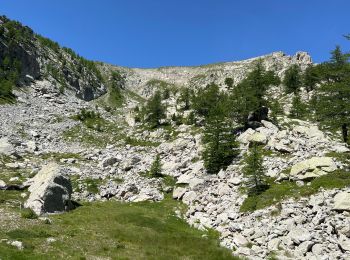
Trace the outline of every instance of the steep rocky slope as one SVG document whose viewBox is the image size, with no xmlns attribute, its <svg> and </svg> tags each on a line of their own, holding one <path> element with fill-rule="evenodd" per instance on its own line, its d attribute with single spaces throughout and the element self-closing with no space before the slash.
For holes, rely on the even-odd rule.
<svg viewBox="0 0 350 260">
<path fill-rule="evenodd" d="M 257 60 L 262 60 L 266 68 L 275 70 L 280 77 L 288 67 L 295 63 L 304 69 L 312 63 L 310 57 L 302 51 L 291 57 L 280 52 L 244 61 L 193 67 L 171 67 L 155 69 L 133 69 L 101 64 L 92 65 L 69 50 L 58 47 L 25 28 L 27 36 L 18 38 L 10 45 L 8 24 L 0 38 L 0 56 L 3 61 L 6 54 L 21 61 L 20 88 L 13 90 L 18 99 L 15 104 L 0 104 L 0 188 L 23 183 L 37 174 L 42 167 L 53 160 L 62 166 L 64 174 L 70 177 L 73 187 L 72 198 L 77 201 L 104 201 L 116 199 L 129 202 L 160 201 L 169 195 L 189 206 L 184 214 L 176 209 L 177 215 L 198 229 L 216 229 L 220 234 L 220 244 L 232 250 L 233 254 L 253 259 L 350 259 L 349 202 L 349 150 L 336 133 L 323 132 L 316 123 L 293 119 L 283 116 L 277 118 L 278 125 L 264 120 L 260 128 L 247 130 L 237 135 L 240 154 L 226 170 L 220 171 L 218 175 L 207 175 L 202 158 L 202 126 L 170 123 L 166 128 L 150 129 L 140 122 L 135 122 L 135 107 L 140 106 L 157 89 L 186 87 L 199 88 L 214 81 L 225 90 L 224 80 L 229 76 L 237 83 L 245 77 Z M 264 151 L 264 166 L 276 193 L 260 195 L 266 199 L 252 209 L 244 185 L 246 177 L 241 173 L 247 151 L 251 143 L 259 143 Z M 105 101 L 108 81 L 112 71 L 119 72 L 122 77 L 121 87 L 124 98 L 122 106 L 112 109 L 106 108 Z M 16 210 L 30 193 L 25 189 L 16 199 L 0 200 L 1 223 L 9 223 L 6 228 L 11 229 L 18 214 Z M 148 172 L 157 154 L 161 157 L 163 178 L 151 177 Z M 177 110 L 178 94 L 174 90 L 166 100 L 168 120 Z M 79 119 L 83 109 L 97 114 L 92 123 Z M 283 86 L 276 86 L 271 92 L 282 93 Z M 0 27 L 11 21 L 1 17 Z M 64 85 L 64 91 L 59 90 Z"/>
<path fill-rule="evenodd" d="M 262 60 L 264 67 L 268 70 L 275 70 L 279 76 L 283 76 L 286 69 L 293 64 L 297 64 L 303 69 L 312 64 L 312 58 L 305 52 L 298 52 L 293 56 L 289 56 L 281 52 L 276 52 L 271 54 L 242 61 L 213 64 L 194 67 L 164 67 L 153 69 L 144 69 L 117 67 L 104 64 L 101 69 L 104 71 L 113 70 L 119 70 L 125 77 L 125 87 L 133 91 L 146 98 L 151 96 L 156 89 L 168 86 L 173 87 L 185 87 L 198 88 L 203 87 L 209 83 L 214 82 L 223 88 L 227 87 L 223 84 L 226 78 L 233 78 L 235 84 L 239 82 L 251 71 L 253 66 L 258 60 Z"/>
</svg>

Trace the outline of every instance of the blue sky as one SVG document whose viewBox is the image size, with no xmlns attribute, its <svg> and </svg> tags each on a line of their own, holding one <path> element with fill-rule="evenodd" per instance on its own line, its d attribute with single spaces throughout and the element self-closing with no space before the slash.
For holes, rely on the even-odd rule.
<svg viewBox="0 0 350 260">
<path fill-rule="evenodd" d="M 0 13 L 29 26 L 39 33 L 73 49 L 86 58 L 131 67 L 154 67 L 176 65 L 197 65 L 217 62 L 239 60 L 281 50 L 291 55 L 300 50 L 308 51 L 316 62 L 328 60 L 330 51 L 338 43 L 346 50 L 350 50 L 350 42 L 345 40 L 342 35 L 350 33 L 350 0 L 172 0 L 61 0 L 57 1 L 39 0 L 0 0 Z"/>
</svg>

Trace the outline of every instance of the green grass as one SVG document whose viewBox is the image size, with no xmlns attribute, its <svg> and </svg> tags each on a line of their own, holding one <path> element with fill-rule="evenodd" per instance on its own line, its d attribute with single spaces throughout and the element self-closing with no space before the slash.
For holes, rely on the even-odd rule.
<svg viewBox="0 0 350 260">
<path fill-rule="evenodd" d="M 4 243 L 0 243 L 0 259 L 11 259 L 56 259 L 100 259 L 104 257 L 110 257 L 110 259 L 239 259 L 232 256 L 229 250 L 219 247 L 218 242 L 218 234 L 212 231 L 203 232 L 190 227 L 182 220 L 173 215 L 174 209 L 184 206 L 178 202 L 168 198 L 159 203 L 144 202 L 131 204 L 112 201 L 86 204 L 68 213 L 50 216 L 52 223 L 50 226 L 39 220 L 34 220 L 35 223 L 30 226 L 23 224 L 15 229 L 4 232 L 0 229 L 0 239 L 4 238 L 22 241 L 25 247 L 22 252 Z M 48 237 L 52 237 L 57 241 L 50 243 L 46 242 Z"/>
<path fill-rule="evenodd" d="M 301 197 L 309 196 L 319 191 L 320 188 L 328 189 L 341 188 L 345 187 L 350 186 L 350 172 L 339 170 L 334 172 L 317 178 L 311 181 L 309 186 L 305 185 L 300 187 L 296 185 L 296 183 L 292 181 L 284 181 L 278 184 L 271 181 L 269 182 L 270 188 L 260 194 L 255 196 L 251 196 L 246 199 L 241 206 L 240 211 L 243 212 L 250 212 L 255 210 L 264 208 L 278 203 L 285 199 L 290 198 L 295 198 L 297 199 Z"/>
</svg>

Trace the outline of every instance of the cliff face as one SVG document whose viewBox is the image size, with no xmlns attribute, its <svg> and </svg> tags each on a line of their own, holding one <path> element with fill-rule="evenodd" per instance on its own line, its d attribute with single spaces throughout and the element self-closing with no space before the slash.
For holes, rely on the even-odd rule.
<svg viewBox="0 0 350 260">
<path fill-rule="evenodd" d="M 10 60 L 12 64 L 16 63 L 20 68 L 18 69 L 19 73 L 17 80 L 17 85 L 27 85 L 34 80 L 41 79 L 47 79 L 61 92 L 67 89 L 75 92 L 77 97 L 87 101 L 97 98 L 106 92 L 104 81 L 96 67 L 94 62 L 88 61 L 76 54 L 71 50 L 67 48 L 62 48 L 56 43 L 52 41 L 34 33 L 30 28 L 24 26 L 17 22 L 10 20 L 3 16 L 0 16 L 0 61 L 2 65 L 6 60 Z"/>
</svg>

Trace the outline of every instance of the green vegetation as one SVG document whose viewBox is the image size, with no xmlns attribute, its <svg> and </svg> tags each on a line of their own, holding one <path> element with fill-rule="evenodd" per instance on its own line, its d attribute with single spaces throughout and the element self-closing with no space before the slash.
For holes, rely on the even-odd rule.
<svg viewBox="0 0 350 260">
<path fill-rule="evenodd" d="M 211 113 L 211 111 L 215 108 L 218 103 L 223 102 L 227 103 L 227 97 L 224 93 L 219 91 L 219 86 L 213 83 L 208 85 L 203 89 L 199 90 L 192 98 L 192 104 L 193 108 L 198 115 L 201 116 L 208 117 Z M 226 106 L 225 109 L 227 108 Z"/>
<path fill-rule="evenodd" d="M 246 78 L 239 83 L 232 91 L 230 97 L 231 103 L 230 107 L 232 107 L 230 114 L 239 124 L 246 125 L 249 113 L 257 110 L 264 106 L 268 106 L 268 101 L 264 99 L 265 94 L 268 87 L 272 85 L 276 85 L 280 84 L 280 80 L 276 74 L 272 71 L 266 71 L 261 61 L 259 61 L 255 66 L 253 70 L 248 74 Z"/>
<path fill-rule="evenodd" d="M 211 105 L 210 110 L 205 127 L 203 140 L 205 145 L 203 154 L 204 164 L 206 169 L 209 174 L 214 174 L 218 173 L 222 169 L 226 169 L 227 166 L 231 164 L 233 160 L 238 154 L 238 145 L 235 139 L 235 135 L 231 132 L 233 127 L 232 126 L 232 122 L 229 118 L 225 117 L 225 103 L 218 99 L 213 103 Z"/>
<path fill-rule="evenodd" d="M 243 173 L 247 178 L 248 176 L 248 180 L 246 184 L 249 189 L 248 196 L 254 196 L 258 195 L 268 188 L 266 184 L 265 167 L 264 169 L 263 162 L 263 157 L 262 153 L 261 148 L 255 144 L 250 148 L 249 152 L 250 152 L 247 156 L 245 160 L 245 166 L 243 169 Z"/>
<path fill-rule="evenodd" d="M 89 111 L 84 108 L 82 109 L 81 109 L 80 113 L 72 117 L 72 119 L 81 121 L 82 122 L 83 122 L 86 127 L 99 131 L 99 132 L 102 131 L 102 127 L 104 123 L 105 125 L 105 120 L 102 118 L 100 114 L 95 112 L 96 111 Z"/>
<path fill-rule="evenodd" d="M 283 80 L 283 84 L 285 85 L 287 94 L 288 93 L 298 93 L 302 84 L 302 79 L 301 70 L 299 66 L 295 64 L 291 66 L 286 70 L 285 75 Z"/>
<path fill-rule="evenodd" d="M 144 109 L 144 113 L 146 118 L 146 121 L 152 129 L 160 126 L 161 124 L 161 119 L 164 119 L 166 115 L 165 116 L 166 109 L 165 111 L 165 107 L 162 103 L 162 98 L 161 93 L 160 91 L 156 91 L 152 98 L 148 101 Z"/>
<path fill-rule="evenodd" d="M 182 220 L 173 215 L 174 208 L 183 208 L 182 204 L 167 197 L 165 200 L 159 203 L 144 202 L 140 203 L 121 203 L 113 201 L 86 204 L 68 213 L 50 216 L 52 224 L 48 225 L 42 220 L 33 220 L 30 225 L 26 219 L 19 220 L 16 226 L 9 230 L 4 230 L 0 227 L 1 238 L 23 241 L 25 249 L 21 251 L 4 243 L 0 243 L 0 258 L 5 259 L 47 259 L 48 255 L 52 259 L 83 259 L 113 257 L 111 259 L 239 259 L 232 256 L 230 251 L 219 246 L 217 233 L 212 231 L 203 232 L 190 227 Z M 54 242 L 48 243 L 47 238 L 54 238 Z"/>
<path fill-rule="evenodd" d="M 295 182 L 291 181 L 284 181 L 280 183 L 275 183 L 273 179 L 269 179 L 268 182 L 269 188 L 263 192 L 258 195 L 250 196 L 245 200 L 241 206 L 240 210 L 243 212 L 247 212 L 252 211 L 264 208 L 273 205 L 277 204 L 285 199 L 291 198 L 295 198 L 297 199 L 301 197 L 309 196 L 318 192 L 321 188 L 326 189 L 342 188 L 350 185 L 350 173 L 346 171 L 338 170 L 338 171 L 322 176 L 310 181 L 310 185 L 306 185 L 299 187 Z"/>
<path fill-rule="evenodd" d="M 124 97 L 122 94 L 122 89 L 124 86 L 125 82 L 125 78 L 117 71 L 113 71 L 111 75 L 111 77 L 108 95 L 108 105 L 114 108 L 116 107 L 120 107 L 123 103 L 124 99 Z"/>
<path fill-rule="evenodd" d="M 230 78 L 225 78 L 225 82 L 224 80 L 225 85 L 229 88 L 227 89 L 232 89 L 233 85 L 234 85 L 234 81 L 233 78 L 228 77 Z"/>
<path fill-rule="evenodd" d="M 296 93 L 292 101 L 292 107 L 290 112 L 290 116 L 293 118 L 301 119 L 305 119 L 308 114 L 308 106 L 306 103 L 301 100 L 299 93 Z"/>
<path fill-rule="evenodd" d="M 178 100 L 176 101 L 183 103 L 183 110 L 187 110 L 190 109 L 192 96 L 194 95 L 193 90 L 192 90 L 188 88 L 183 88 L 182 90 L 181 88 L 180 96 Z"/>
<path fill-rule="evenodd" d="M 22 209 L 21 212 L 21 217 L 27 219 L 37 219 L 38 217 L 35 212 L 32 209 L 28 208 L 24 208 L 26 209 Z"/>
<path fill-rule="evenodd" d="M 162 174 L 161 166 L 162 167 L 160 156 L 161 155 L 157 154 L 155 159 L 151 166 L 149 173 L 151 176 L 156 178 L 164 176 Z"/>
<path fill-rule="evenodd" d="M 350 122 L 349 116 L 350 112 L 350 63 L 348 62 L 349 54 L 342 52 L 338 45 L 332 53 L 331 61 L 318 65 L 321 72 L 319 75 L 319 81 L 321 85 L 317 90 L 317 95 L 314 96 L 314 100 L 317 120 L 323 124 L 333 129 L 341 130 L 344 142 L 348 142 L 348 129 Z"/>
</svg>

